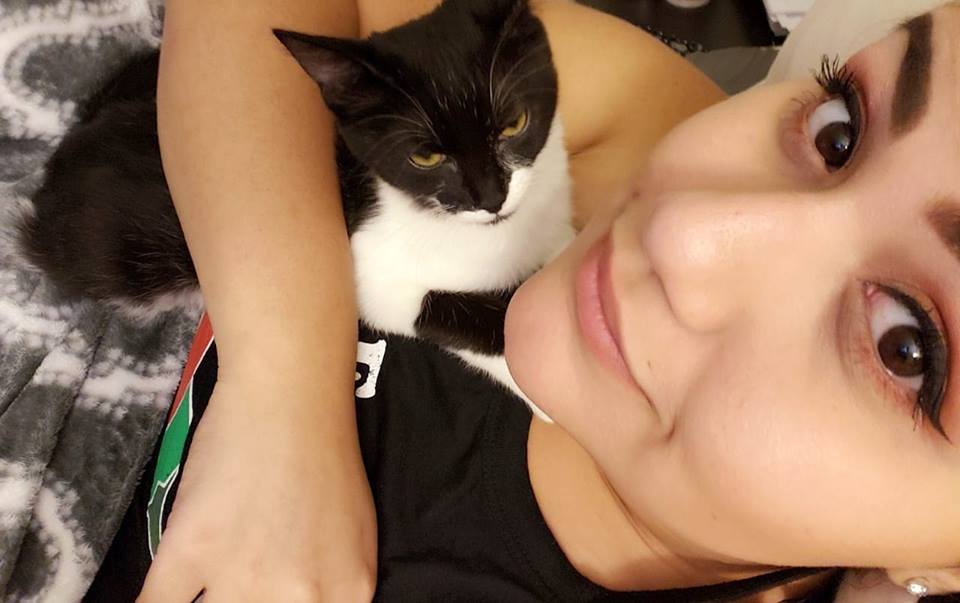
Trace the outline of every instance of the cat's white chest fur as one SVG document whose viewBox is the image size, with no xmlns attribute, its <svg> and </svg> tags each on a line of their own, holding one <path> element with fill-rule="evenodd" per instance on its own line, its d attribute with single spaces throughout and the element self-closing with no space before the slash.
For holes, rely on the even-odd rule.
<svg viewBox="0 0 960 603">
<path fill-rule="evenodd" d="M 559 253 L 573 237 L 571 222 L 571 188 L 561 123 L 556 118 L 544 147 L 531 166 L 513 172 L 504 209 L 516 209 L 509 218 L 495 225 L 467 222 L 457 216 L 427 212 L 405 193 L 383 182 L 378 182 L 378 213 L 362 225 L 351 237 L 360 316 L 372 327 L 389 332 L 415 336 L 414 325 L 420 311 L 423 298 L 430 291 L 486 291 L 511 288 Z"/>
</svg>

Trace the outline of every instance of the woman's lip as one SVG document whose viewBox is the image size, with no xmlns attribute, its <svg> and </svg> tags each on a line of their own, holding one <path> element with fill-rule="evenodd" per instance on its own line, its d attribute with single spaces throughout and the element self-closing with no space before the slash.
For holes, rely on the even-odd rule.
<svg viewBox="0 0 960 603">
<path fill-rule="evenodd" d="M 611 369 L 630 386 L 642 390 L 627 367 L 620 343 L 616 298 L 613 291 L 610 271 L 612 250 L 609 232 L 593 245 L 586 255 L 576 275 L 576 311 L 579 325 L 588 345 L 601 362 Z"/>
</svg>

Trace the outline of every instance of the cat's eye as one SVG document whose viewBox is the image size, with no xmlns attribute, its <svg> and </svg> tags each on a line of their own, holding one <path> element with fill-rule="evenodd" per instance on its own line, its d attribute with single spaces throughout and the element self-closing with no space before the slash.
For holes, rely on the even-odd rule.
<svg viewBox="0 0 960 603">
<path fill-rule="evenodd" d="M 501 133 L 501 137 L 506 138 L 511 138 L 516 136 L 523 132 L 527 126 L 529 119 L 528 111 L 523 110 L 514 122 L 514 123 L 503 129 Z"/>
<path fill-rule="evenodd" d="M 423 169 L 431 169 L 437 167 L 445 160 L 446 156 L 441 153 L 433 152 L 431 153 L 415 153 L 409 156 L 409 160 L 414 166 Z"/>
</svg>

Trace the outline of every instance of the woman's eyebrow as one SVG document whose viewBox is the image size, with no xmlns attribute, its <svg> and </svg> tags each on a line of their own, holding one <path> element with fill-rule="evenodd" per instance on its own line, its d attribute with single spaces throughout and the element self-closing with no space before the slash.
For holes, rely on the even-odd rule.
<svg viewBox="0 0 960 603">
<path fill-rule="evenodd" d="M 938 235 L 942 242 L 960 262 L 960 204 L 953 200 L 941 199 L 933 203 L 927 214 L 928 221 Z"/>
<path fill-rule="evenodd" d="M 933 15 L 928 13 L 912 19 L 903 24 L 902 28 L 908 32 L 909 36 L 908 46 L 900 68 L 893 104 L 891 127 L 894 137 L 901 137 L 916 127 L 929 104 L 933 55 Z"/>
</svg>

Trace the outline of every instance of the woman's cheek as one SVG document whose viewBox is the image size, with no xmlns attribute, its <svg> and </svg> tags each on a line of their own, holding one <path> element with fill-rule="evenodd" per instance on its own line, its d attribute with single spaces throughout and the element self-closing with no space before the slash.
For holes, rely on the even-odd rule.
<svg viewBox="0 0 960 603">
<path fill-rule="evenodd" d="M 832 546 L 845 533 L 844 522 L 855 522 L 849 514 L 853 507 L 837 508 L 837 501 L 846 500 L 851 493 L 850 459 L 858 458 L 865 446 L 851 415 L 829 401 L 851 397 L 836 384 L 829 370 L 821 370 L 819 378 L 801 371 L 778 371 L 764 363 L 756 362 L 717 363 L 719 371 L 705 376 L 700 387 L 692 391 L 686 402 L 680 428 L 692 481 L 702 486 L 705 496 L 726 513 L 733 524 L 756 527 L 758 533 L 768 533 L 786 549 L 800 554 L 805 544 L 818 541 L 820 546 Z M 780 357 L 787 366 L 802 367 L 801 359 Z M 754 543 L 774 551 L 778 542 L 766 541 Z M 793 563 L 799 559 L 783 559 Z"/>
</svg>

